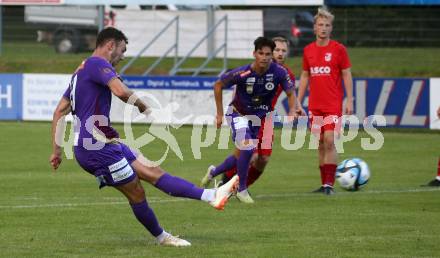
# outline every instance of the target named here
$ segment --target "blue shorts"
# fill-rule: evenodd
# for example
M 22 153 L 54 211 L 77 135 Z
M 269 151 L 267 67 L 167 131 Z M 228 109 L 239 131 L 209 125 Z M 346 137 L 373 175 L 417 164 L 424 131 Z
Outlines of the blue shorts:
M 116 186 L 125 184 L 131 181 L 136 177 L 136 173 L 132 170 L 131 163 L 137 158 L 137 153 L 129 148 L 128 146 L 122 143 L 107 143 L 101 150 L 87 150 L 81 147 L 75 147 L 74 149 L 75 157 L 80 166 L 85 170 L 96 177 L 100 188 L 107 186 Z

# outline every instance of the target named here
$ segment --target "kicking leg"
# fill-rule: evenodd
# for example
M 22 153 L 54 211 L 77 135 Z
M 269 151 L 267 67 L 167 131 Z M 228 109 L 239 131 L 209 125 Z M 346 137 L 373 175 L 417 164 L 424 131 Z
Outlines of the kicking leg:
M 217 209 L 223 210 L 228 198 L 236 189 L 235 188 L 237 180 L 231 180 L 231 182 L 217 189 L 204 189 L 200 188 L 188 181 L 179 177 L 173 176 L 163 170 L 159 167 L 150 167 L 144 164 L 137 159 L 131 164 L 134 169 L 141 179 L 153 184 L 157 188 L 167 194 L 176 197 L 181 197 L 205 201 Z

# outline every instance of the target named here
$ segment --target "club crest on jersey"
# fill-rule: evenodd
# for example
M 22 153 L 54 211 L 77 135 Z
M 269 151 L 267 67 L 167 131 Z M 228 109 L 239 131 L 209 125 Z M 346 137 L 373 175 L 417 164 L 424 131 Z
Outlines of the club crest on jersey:
M 274 87 L 275 87 L 273 82 L 267 82 L 265 85 L 266 90 L 269 90 L 270 91 L 274 89 Z
M 248 94 L 252 94 L 253 92 L 253 87 L 256 80 L 255 77 L 250 77 L 246 79 L 246 91 Z
M 332 53 L 326 53 L 325 56 L 325 61 L 330 62 L 332 57 Z

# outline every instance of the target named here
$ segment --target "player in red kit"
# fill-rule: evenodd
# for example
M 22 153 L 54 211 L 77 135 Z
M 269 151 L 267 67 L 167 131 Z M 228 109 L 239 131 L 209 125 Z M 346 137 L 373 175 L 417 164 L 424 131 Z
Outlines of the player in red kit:
M 335 179 L 335 173 L 338 159 L 336 149 L 334 142 L 335 136 L 338 137 L 341 126 L 341 119 L 344 95 L 342 81 L 344 82 L 346 97 L 346 105 L 344 113 L 350 116 L 353 112 L 353 87 L 350 61 L 345 47 L 340 43 L 330 39 L 334 17 L 330 12 L 320 7 L 314 18 L 314 30 L 316 37 L 316 41 L 311 43 L 304 48 L 303 63 L 303 70 L 301 74 L 298 97 L 299 103 L 302 103 L 307 86 L 309 82 L 309 119 L 312 133 L 319 134 L 319 165 L 322 186 L 313 192 L 322 192 L 328 195 L 335 193 L 333 187 Z
M 269 161 L 270 157 L 272 153 L 272 143 L 264 148 L 260 145 L 256 148 L 252 157 L 251 160 L 248 172 L 247 185 L 248 186 L 252 185 L 262 174 L 265 168 Z M 273 53 L 273 60 L 277 63 L 283 66 L 287 71 L 292 82 L 296 81 L 293 73 L 286 63 L 286 59 L 288 55 L 288 51 L 289 45 L 288 41 L 282 37 L 274 37 L 272 39 L 275 44 L 275 47 Z M 234 166 L 223 174 L 223 177 L 221 183 L 225 183 L 237 173 L 237 168 Z M 272 142 L 273 141 L 273 128 L 269 128 L 272 132 L 267 134 L 268 136 L 272 137 L 272 139 L 268 139 L 267 142 Z M 276 104 L 279 96 L 282 91 L 280 90 L 277 94 L 273 102 L 274 106 Z M 259 134 L 259 141 L 264 142 L 262 138 L 263 134 Z M 301 106 L 300 108 L 301 115 L 305 114 Z M 273 122 L 268 124 L 273 126 Z
M 427 184 L 424 186 L 428 186 L 439 187 L 440 185 L 440 158 L 439 156 L 437 172 L 437 176 Z M 437 110 L 437 116 L 440 120 L 440 105 Z

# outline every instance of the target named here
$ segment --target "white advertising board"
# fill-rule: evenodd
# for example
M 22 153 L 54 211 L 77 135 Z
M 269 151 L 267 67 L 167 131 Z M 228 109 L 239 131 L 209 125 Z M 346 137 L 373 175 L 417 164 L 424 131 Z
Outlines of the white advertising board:
M 69 84 L 71 76 L 62 74 L 23 74 L 23 120 L 49 121 L 52 120 L 53 113 L 61 97 L 67 88 Z
M 437 115 L 437 111 L 440 106 L 440 78 L 430 78 L 430 115 L 429 113 L 430 121 L 430 129 L 440 129 L 440 119 Z

